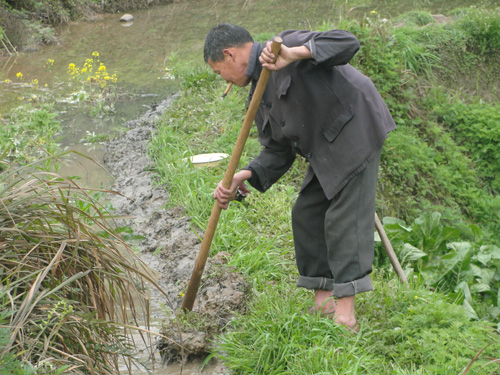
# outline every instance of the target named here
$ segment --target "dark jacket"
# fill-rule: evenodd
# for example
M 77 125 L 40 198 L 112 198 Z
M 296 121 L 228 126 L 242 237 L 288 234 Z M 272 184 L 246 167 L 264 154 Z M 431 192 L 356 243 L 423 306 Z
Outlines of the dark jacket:
M 297 153 L 305 157 L 310 165 L 302 189 L 316 175 L 328 199 L 332 199 L 349 181 L 352 177 L 361 172 L 369 161 L 378 153 L 388 133 L 396 127 L 387 107 L 370 79 L 348 64 L 359 48 L 359 42 L 352 34 L 341 30 L 314 32 L 289 30 L 279 34 L 283 39 L 283 44 L 289 47 L 305 45 L 311 50 L 312 59 L 297 61 L 278 71 L 272 72 L 255 120 L 263 150 L 245 169 L 251 169 L 253 173 L 249 183 L 263 193 L 291 167 Z M 255 42 L 250 58 L 247 73 L 252 79 L 251 98 L 262 67 L 257 58 L 264 47 Z

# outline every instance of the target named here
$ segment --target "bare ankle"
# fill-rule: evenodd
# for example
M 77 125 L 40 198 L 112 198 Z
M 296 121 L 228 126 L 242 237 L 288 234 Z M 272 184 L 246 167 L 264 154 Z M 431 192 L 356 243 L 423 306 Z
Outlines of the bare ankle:
M 333 297 L 332 291 L 326 290 L 317 289 L 316 291 L 315 289 L 315 305 L 317 310 L 326 313 L 333 312 L 336 310 L 336 306 L 335 301 Z
M 355 296 L 349 296 L 347 297 L 343 297 L 338 299 L 337 304 L 337 308 L 335 314 L 335 318 L 338 324 L 341 324 L 350 327 L 356 326 L 355 309 Z

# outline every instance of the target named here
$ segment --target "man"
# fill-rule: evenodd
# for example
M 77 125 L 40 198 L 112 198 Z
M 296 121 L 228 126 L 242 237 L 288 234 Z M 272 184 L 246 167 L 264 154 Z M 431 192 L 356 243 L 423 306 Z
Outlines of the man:
M 373 263 L 375 198 L 377 175 L 381 147 L 389 132 L 395 128 L 395 124 L 383 100 L 370 80 L 348 64 L 359 48 L 359 41 L 351 34 L 342 30 L 315 32 L 291 30 L 280 33 L 283 42 L 279 56 L 274 64 L 270 41 L 264 46 L 254 42 L 247 30 L 236 25 L 220 24 L 210 30 L 205 40 L 204 59 L 226 81 L 243 87 L 251 83 L 250 99 L 263 67 L 272 71 L 255 120 L 263 150 L 249 165 L 235 174 L 230 189 L 225 189 L 220 183 L 213 194 L 221 208 L 226 209 L 239 188 L 244 188 L 247 180 L 257 190 L 264 192 L 288 170 L 298 154 L 307 159 L 309 166 L 298 198 L 292 210 L 292 224 L 297 265 L 300 275 L 297 286 L 315 290 L 315 302 L 312 312 L 331 317 L 339 324 L 354 330 L 358 329 L 355 313 L 355 294 L 372 290 L 370 275 Z

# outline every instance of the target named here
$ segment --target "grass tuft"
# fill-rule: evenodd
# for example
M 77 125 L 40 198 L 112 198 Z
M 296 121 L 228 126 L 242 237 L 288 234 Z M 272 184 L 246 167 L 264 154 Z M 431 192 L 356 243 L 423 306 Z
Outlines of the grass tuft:
M 0 174 L 0 303 L 2 312 L 2 333 L 8 336 L 8 340 L 3 342 L 2 357 L 16 354 L 16 360 L 32 366 L 39 372 L 61 370 L 74 374 L 114 374 L 118 369 L 118 357 L 126 358 L 125 365 L 130 368 L 134 362 L 130 354 L 131 344 L 128 334 L 138 326 L 139 311 L 147 311 L 148 301 L 142 291 L 144 280 L 151 279 L 146 266 L 141 263 L 117 232 L 110 216 L 101 204 L 93 198 L 94 191 L 80 187 L 75 181 L 50 172 L 36 171 L 36 167 L 45 160 L 14 169 L 7 166 Z M 144 340 L 149 340 L 148 335 L 142 335 Z

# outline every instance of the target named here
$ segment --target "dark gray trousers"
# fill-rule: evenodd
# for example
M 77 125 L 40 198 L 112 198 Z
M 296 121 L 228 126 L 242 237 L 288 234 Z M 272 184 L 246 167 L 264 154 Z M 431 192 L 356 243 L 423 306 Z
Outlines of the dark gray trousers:
M 375 201 L 377 178 L 380 152 L 362 172 L 351 179 L 341 192 L 331 200 L 327 199 L 316 177 L 301 192 L 292 210 L 292 222 L 297 266 L 300 276 L 296 286 L 312 289 L 332 290 L 335 297 L 353 296 L 358 293 L 369 291 L 373 289 L 370 277 L 374 254 L 374 229 Z

